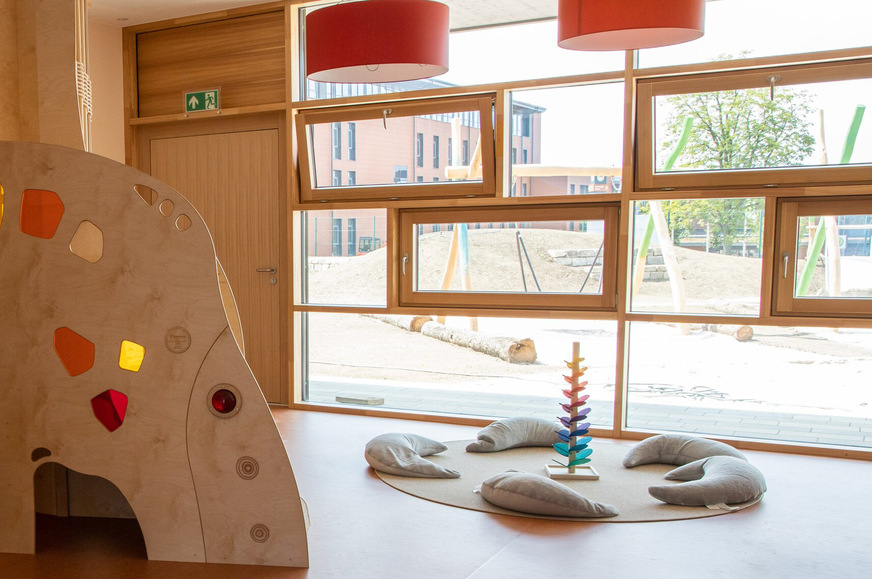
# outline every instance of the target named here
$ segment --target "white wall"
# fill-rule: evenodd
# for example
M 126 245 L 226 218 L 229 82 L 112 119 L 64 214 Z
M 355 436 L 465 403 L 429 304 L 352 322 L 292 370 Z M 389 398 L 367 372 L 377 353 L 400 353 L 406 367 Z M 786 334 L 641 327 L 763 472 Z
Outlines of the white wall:
M 92 83 L 93 115 L 91 128 L 92 152 L 123 163 L 125 158 L 124 143 L 122 35 L 121 28 L 91 21 L 89 23 L 89 42 L 90 74 Z

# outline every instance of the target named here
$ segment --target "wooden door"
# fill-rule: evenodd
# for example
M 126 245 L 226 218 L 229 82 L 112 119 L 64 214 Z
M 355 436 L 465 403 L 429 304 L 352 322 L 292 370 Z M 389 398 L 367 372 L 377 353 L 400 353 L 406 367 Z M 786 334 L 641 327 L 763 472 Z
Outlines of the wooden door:
M 282 282 L 284 278 L 281 250 L 281 212 L 284 194 L 283 145 L 278 114 L 270 117 L 275 122 L 259 123 L 246 127 L 237 120 L 222 125 L 214 121 L 200 125 L 187 123 L 162 128 L 150 127 L 141 132 L 138 142 L 139 159 L 151 174 L 183 194 L 200 213 L 212 234 L 217 254 L 232 288 L 237 303 L 244 339 L 245 356 L 268 402 L 287 404 L 289 392 L 281 372 L 287 358 L 283 347 Z

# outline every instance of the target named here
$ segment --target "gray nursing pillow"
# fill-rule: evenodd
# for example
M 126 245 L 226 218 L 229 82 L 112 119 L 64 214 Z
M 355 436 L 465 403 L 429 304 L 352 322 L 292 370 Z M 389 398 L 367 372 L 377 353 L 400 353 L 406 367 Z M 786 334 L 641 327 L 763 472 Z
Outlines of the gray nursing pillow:
M 609 504 L 592 501 L 566 486 L 543 476 L 511 469 L 485 480 L 480 487 L 481 496 L 490 503 L 507 509 L 536 515 L 593 518 L 611 517 L 619 514 L 616 508 Z
M 422 457 L 445 451 L 448 447 L 440 442 L 416 434 L 400 433 L 388 433 L 376 437 L 369 441 L 365 448 L 365 458 L 371 467 L 380 472 L 402 476 L 433 478 L 459 478 L 461 473 L 440 466 Z
M 648 438 L 635 445 L 627 454 L 623 460 L 623 466 L 629 468 L 641 465 L 655 463 L 682 465 L 713 456 L 728 456 L 743 460 L 747 460 L 743 454 L 727 444 L 694 436 L 675 434 L 664 434 Z
M 675 469 L 664 475 L 668 480 L 691 481 L 680 484 L 649 487 L 649 494 L 657 499 L 670 504 L 689 506 L 706 506 L 725 505 L 742 503 L 759 498 L 767 489 L 763 474 L 747 461 L 728 456 L 715 456 L 696 461 Z
M 493 452 L 520 447 L 548 447 L 561 441 L 557 434 L 560 426 L 555 422 L 541 418 L 523 417 L 513 417 L 496 421 L 479 431 L 477 435 L 477 440 L 466 447 L 466 452 Z

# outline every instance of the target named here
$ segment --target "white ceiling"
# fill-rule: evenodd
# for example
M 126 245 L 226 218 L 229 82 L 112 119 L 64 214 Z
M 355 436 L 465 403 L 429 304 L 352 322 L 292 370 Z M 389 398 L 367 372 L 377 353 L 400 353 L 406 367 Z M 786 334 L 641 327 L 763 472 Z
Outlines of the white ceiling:
M 127 26 L 250 5 L 263 4 L 267 0 L 92 0 L 90 18 L 95 21 L 118 26 Z M 450 25 L 452 29 L 458 29 L 556 17 L 557 11 L 557 0 L 441 0 L 450 6 Z

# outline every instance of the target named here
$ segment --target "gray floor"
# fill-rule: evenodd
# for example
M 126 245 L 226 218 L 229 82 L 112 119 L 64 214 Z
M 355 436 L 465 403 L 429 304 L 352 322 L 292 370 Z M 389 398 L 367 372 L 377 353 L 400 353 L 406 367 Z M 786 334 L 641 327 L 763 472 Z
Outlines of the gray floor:
M 655 431 L 679 431 L 706 435 L 871 448 L 872 444 L 872 419 L 767 411 L 763 406 L 758 410 L 742 410 L 712 406 L 682 406 L 648 403 L 633 403 L 629 407 L 627 424 L 630 428 Z M 524 395 L 500 395 L 470 392 L 384 385 L 320 382 L 312 381 L 308 400 L 315 403 L 337 404 L 337 397 L 359 400 L 355 403 L 342 404 L 352 407 L 366 405 L 370 407 L 469 415 L 485 417 L 533 416 L 552 419 L 562 413 L 556 398 Z M 595 426 L 611 426 L 612 402 L 591 401 L 590 421 Z M 384 399 L 384 404 L 367 405 L 374 400 Z

